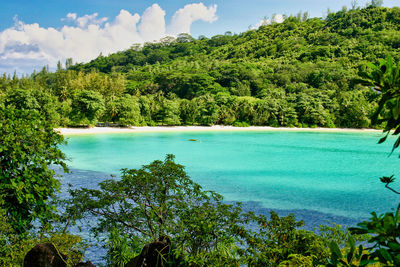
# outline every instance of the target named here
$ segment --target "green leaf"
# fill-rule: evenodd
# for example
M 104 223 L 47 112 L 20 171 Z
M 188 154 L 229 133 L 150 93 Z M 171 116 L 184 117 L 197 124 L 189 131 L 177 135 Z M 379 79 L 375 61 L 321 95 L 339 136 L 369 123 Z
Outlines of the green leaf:
M 351 227 L 353 228 L 349 228 L 349 231 L 353 234 L 366 234 L 370 232 L 366 229 L 358 228 Z
M 399 118 L 400 110 L 400 103 L 398 99 L 396 99 L 394 106 L 392 110 L 394 119 L 397 120 Z
M 394 135 L 398 135 L 400 132 L 400 126 L 398 127 L 397 127 L 393 134 Z
M 369 265 L 370 264 L 376 261 L 372 261 L 368 259 L 363 259 L 365 260 L 361 260 L 359 265 L 360 267 Z
M 376 252 L 379 258 L 383 259 L 387 262 L 392 262 L 393 260 L 390 254 L 386 249 L 382 248 L 376 251 Z
M 378 144 L 380 144 L 384 142 L 385 142 L 386 138 L 387 139 L 389 132 L 385 135 L 385 136 L 378 141 Z
M 398 149 L 398 147 L 400 144 L 400 137 L 399 137 L 394 144 L 391 152 L 392 154 L 397 147 Z
M 399 244 L 395 242 L 391 241 L 388 243 L 388 247 L 393 250 L 399 252 L 400 252 L 400 244 Z
M 331 242 L 329 246 L 331 251 L 332 260 L 333 262 L 337 262 L 338 259 L 339 261 L 342 257 L 342 254 L 340 249 L 338 245 L 336 244 L 338 243 L 332 242 Z
M 372 63 L 369 62 L 365 65 L 368 65 L 366 66 L 372 69 L 377 70 L 380 69 L 375 65 Z
M 350 264 L 353 258 L 355 250 L 355 242 L 354 238 L 350 236 L 348 239 L 349 247 L 350 245 L 350 250 L 347 255 L 347 262 Z

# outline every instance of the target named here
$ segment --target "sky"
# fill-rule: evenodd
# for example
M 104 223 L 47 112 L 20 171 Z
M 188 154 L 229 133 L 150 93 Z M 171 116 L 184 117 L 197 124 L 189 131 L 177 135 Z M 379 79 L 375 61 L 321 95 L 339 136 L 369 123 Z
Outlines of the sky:
M 0 17 L 0 73 L 12 73 L 16 71 L 18 75 L 31 73 L 34 69 L 39 70 L 47 64 L 53 70 L 59 60 L 64 63 L 67 58 L 73 58 L 74 62 L 87 62 L 95 58 L 101 53 L 105 55 L 127 49 L 133 44 L 151 41 L 156 41 L 166 36 L 176 36 L 182 32 L 191 34 L 195 38 L 204 35 L 209 37 L 229 31 L 233 33 L 240 33 L 252 28 L 256 28 L 264 18 L 274 19 L 278 22 L 282 21 L 282 15 L 289 15 L 296 14 L 300 11 L 307 12 L 313 17 L 325 17 L 328 9 L 335 11 L 339 10 L 344 6 L 351 7 L 352 0 L 235 0 L 205 0 L 201 1 L 175 0 L 64 0 L 1 0 Z M 391 7 L 400 5 L 400 0 L 384 0 L 384 6 Z M 357 5 L 362 7 L 366 5 L 367 0 L 357 0 Z

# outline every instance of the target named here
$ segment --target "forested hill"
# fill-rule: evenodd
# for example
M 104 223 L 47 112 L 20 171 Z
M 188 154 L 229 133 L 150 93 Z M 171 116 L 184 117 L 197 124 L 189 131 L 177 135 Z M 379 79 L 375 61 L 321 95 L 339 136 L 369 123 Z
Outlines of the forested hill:
M 179 66 L 184 62 L 197 62 L 208 69 L 212 68 L 211 63 L 215 60 L 232 63 L 243 62 L 250 63 L 267 62 L 272 59 L 279 63 L 319 62 L 317 61 L 336 62 L 340 59 L 359 62 L 363 60 L 374 61 L 378 58 L 386 57 L 387 53 L 397 52 L 400 47 L 400 8 L 391 8 L 369 8 L 338 12 L 329 14 L 326 19 L 307 19 L 300 14 L 296 17 L 290 17 L 283 23 L 263 26 L 258 30 L 251 30 L 239 35 L 233 35 L 229 32 L 211 38 L 201 37 L 197 40 L 186 34 L 181 34 L 178 38 L 166 37 L 158 43 L 147 43 L 142 50 L 139 45 L 135 46 L 128 50 L 105 57 L 101 56 L 87 64 L 79 64 L 70 68 L 76 70 L 85 70 L 96 69 L 102 72 L 108 73 L 112 71 L 127 72 L 137 70 L 136 66 L 152 65 L 158 63 L 171 66 Z M 204 62 L 205 58 L 209 62 Z
M 184 33 L 175 38 L 167 37 L 156 43 L 147 43 L 143 46 L 133 45 L 130 49 L 107 56 L 100 56 L 89 63 L 72 65 L 69 60 L 66 71 L 59 66 L 58 72 L 49 73 L 46 69 L 27 78 L 20 79 L 3 77 L 0 81 L 0 95 L 6 105 L 32 105 L 24 108 L 36 108 L 60 125 L 92 124 L 99 121 L 118 123 L 124 125 L 208 125 L 215 124 L 288 126 L 309 127 L 374 127 L 368 119 L 375 107 L 378 96 L 369 89 L 356 83 L 359 71 L 365 71 L 367 62 L 375 63 L 390 55 L 398 62 L 400 58 L 400 8 L 371 7 L 345 10 L 329 14 L 326 19 L 310 18 L 301 14 L 286 19 L 283 23 L 267 25 L 238 35 L 227 33 L 210 38 L 202 37 L 195 39 Z

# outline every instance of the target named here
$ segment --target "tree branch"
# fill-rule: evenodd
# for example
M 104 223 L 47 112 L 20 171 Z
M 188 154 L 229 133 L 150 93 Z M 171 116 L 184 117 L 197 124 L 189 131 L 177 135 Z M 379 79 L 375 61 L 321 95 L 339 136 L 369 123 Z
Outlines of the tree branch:
M 397 194 L 400 194 L 400 192 L 398 191 L 397 191 L 389 186 L 389 183 L 388 183 L 384 186 L 393 192 Z

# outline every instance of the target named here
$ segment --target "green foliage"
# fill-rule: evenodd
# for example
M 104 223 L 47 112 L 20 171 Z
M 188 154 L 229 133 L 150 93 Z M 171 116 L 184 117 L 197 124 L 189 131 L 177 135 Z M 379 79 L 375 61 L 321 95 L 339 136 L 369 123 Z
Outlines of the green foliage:
M 293 266 L 310 267 L 314 266 L 313 261 L 314 263 L 315 257 L 314 255 L 309 256 L 305 256 L 300 254 L 291 254 L 287 257 L 290 259 L 281 262 L 279 265 L 280 266 Z
M 386 264 L 391 264 L 395 266 L 400 266 L 400 244 L 399 240 L 400 236 L 400 204 L 395 213 L 391 212 L 388 212 L 383 215 L 378 215 L 374 212 L 372 213 L 372 217 L 369 221 L 365 221 L 358 224 L 359 228 L 349 228 L 350 231 L 355 234 L 363 234 L 367 233 L 373 236 L 367 241 L 375 246 L 369 249 L 370 253 L 368 257 L 368 263 L 379 262 Z
M 213 96 L 209 95 L 204 95 L 194 99 L 195 103 L 197 106 L 199 111 L 198 112 L 196 120 L 200 125 L 215 125 L 219 117 L 220 110 L 219 106 L 215 103 Z
M 0 266 L 22 266 L 26 253 L 37 244 L 42 243 L 52 243 L 59 251 L 61 253 L 68 256 L 68 261 L 67 259 L 68 266 L 73 266 L 83 260 L 83 253 L 87 246 L 79 236 L 73 235 L 66 233 L 61 233 L 57 232 L 32 234 L 32 233 L 21 235 L 12 228 L 5 210 L 0 209 Z M 0 199 L 0 202 L 5 201 Z
M 383 4 L 383 0 L 371 0 L 370 6 L 373 7 L 381 7 Z
M 11 105 L 18 109 L 22 109 L 35 110 L 41 109 L 39 104 L 33 95 L 31 91 L 27 90 L 19 89 L 15 89 L 17 90 L 10 91 L 6 98 L 5 103 L 6 107 Z
M 387 57 L 387 60 L 381 60 L 380 65 L 368 64 L 371 72 L 361 73 L 366 79 L 361 82 L 374 86 L 373 89 L 377 91 L 380 95 L 378 107 L 371 119 L 375 122 L 384 124 L 384 131 L 388 134 L 378 142 L 385 142 L 387 136 L 390 132 L 390 130 L 395 129 L 393 135 L 398 135 L 400 132 L 400 64 L 395 64 L 392 57 Z M 400 136 L 395 143 L 392 151 L 398 147 L 400 143 Z
M 161 106 L 160 108 L 155 116 L 156 121 L 157 121 L 162 125 L 179 125 L 181 124 L 180 119 L 180 105 L 179 100 L 175 99 L 169 99 L 163 98 L 160 102 Z
M 53 131 L 52 124 L 47 121 L 42 119 L 36 111 L 32 110 L 20 110 L 10 107 L 5 107 L 0 105 L 0 196 L 4 197 L 4 202 L 1 203 L 0 208 L 4 209 L 11 225 L 18 233 L 23 233 L 31 228 L 31 222 L 36 219 L 44 221 L 48 219 L 52 206 L 48 204 L 48 200 L 54 195 L 59 187 L 59 182 L 55 177 L 54 170 L 50 169 L 50 165 L 61 166 L 66 172 L 67 168 L 64 162 L 65 156 L 58 147 L 64 140 L 62 136 Z
M 50 130 L 52 125 L 94 125 L 99 121 L 116 123 L 120 125 L 208 125 L 221 124 L 239 126 L 254 125 L 316 127 L 383 127 L 387 135 L 393 128 L 395 136 L 400 133 L 399 64 L 393 63 L 399 60 L 400 20 L 400 8 L 380 8 L 381 1 L 373 1 L 366 9 L 354 8 L 328 14 L 326 19 L 308 19 L 307 14 L 287 18 L 283 23 L 264 26 L 238 35 L 226 34 L 197 40 L 186 34 L 143 45 L 134 45 L 129 49 L 106 57 L 102 56 L 86 64 L 74 64 L 68 60 L 68 70 L 59 69 L 51 74 L 46 68 L 30 77 L 0 77 L 0 103 L 5 103 L 0 108 L 0 178 L 0 194 L 5 201 L 0 201 L 5 220 L 0 220 L 0 259 L 17 246 L 23 248 L 13 258 L 12 264 L 16 265 L 22 254 L 33 242 L 26 232 L 34 219 L 50 220 L 51 207 L 47 200 L 55 194 L 58 183 L 48 165 L 55 164 L 65 168 L 62 154 L 56 147 L 63 139 Z M 164 234 L 173 238 L 173 255 L 191 266 L 222 266 L 247 264 L 253 266 L 277 265 L 308 266 L 323 264 L 354 266 L 379 261 L 385 264 L 398 265 L 398 212 L 373 217 L 369 222 L 363 222 L 353 233 L 372 233 L 369 242 L 377 246 L 368 251 L 355 245 L 362 237 L 347 234 L 338 227 L 324 228 L 321 235 L 300 229 L 302 222 L 296 222 L 293 216 L 281 217 L 272 212 L 270 218 L 243 213 L 239 205 L 227 205 L 217 193 L 205 191 L 188 177 L 181 165 L 175 163 L 171 155 L 163 161 L 156 161 L 137 170 L 124 169 L 120 180 L 107 180 L 99 184 L 99 189 L 80 189 L 72 191 L 66 221 L 98 216 L 98 224 L 93 226 L 93 232 L 107 238 L 107 259 L 110 264 L 121 265 L 138 253 L 145 242 L 154 241 Z M 72 237 L 59 235 L 57 247 L 72 247 L 80 242 Z M 357 83 L 357 70 L 366 72 L 363 84 L 373 88 L 377 94 Z M 387 188 L 397 193 L 390 186 L 395 178 L 391 177 L 381 177 Z M 376 65 L 364 63 L 377 61 L 387 55 L 392 55 Z M 400 137 L 394 145 L 393 150 L 400 145 Z M 46 119 L 40 120 L 39 113 Z
M 108 264 L 113 266 L 122 267 L 129 261 L 136 256 L 140 254 L 142 248 L 140 240 L 130 237 L 128 235 L 121 232 L 117 229 L 110 230 L 108 234 L 108 239 L 105 245 L 107 249 L 107 255 L 106 259 Z
M 54 97 L 49 94 L 38 89 L 34 90 L 19 89 L 15 89 L 8 92 L 5 98 L 4 102 L 6 106 L 11 106 L 17 109 L 33 110 L 39 112 L 44 118 L 46 120 L 54 124 L 55 125 L 59 125 L 59 115 L 57 109 L 57 101 Z
M 71 106 L 72 108 L 72 121 L 77 125 L 93 125 L 97 120 L 100 116 L 104 109 L 104 102 L 103 98 L 101 94 L 95 91 L 89 91 L 85 90 L 80 92 L 73 98 Z
M 235 127 L 247 127 L 251 126 L 249 124 L 245 122 L 235 121 L 233 125 Z
M 380 65 L 368 64 L 369 68 L 367 72 L 362 72 L 361 74 L 364 78 L 361 82 L 372 87 L 378 93 L 379 97 L 378 107 L 372 117 L 372 121 L 383 125 L 385 136 L 379 140 L 379 143 L 384 143 L 391 131 L 394 130 L 393 135 L 396 136 L 400 134 L 400 63 L 395 64 L 392 57 L 388 56 L 385 60 L 381 60 Z M 385 183 L 385 187 L 397 194 L 400 194 L 398 191 L 389 186 L 394 180 L 394 175 L 387 177 L 381 177 L 381 182 Z M 399 147 L 400 143 L 400 137 L 398 137 L 393 146 L 392 153 L 393 153 L 395 149 Z
M 259 226 L 259 230 L 255 232 L 243 232 L 243 236 L 246 241 L 247 246 L 245 254 L 247 255 L 246 262 L 249 266 L 268 266 L 285 262 L 297 255 L 301 255 L 309 258 L 303 258 L 303 260 L 312 259 L 314 264 L 321 263 L 325 263 L 328 255 L 328 251 L 321 237 L 310 231 L 297 229 L 303 225 L 303 221 L 296 221 L 293 214 L 286 217 L 279 217 L 275 212 L 271 212 L 270 221 L 263 215 L 254 217 Z
M 140 111 L 140 105 L 138 97 L 126 94 L 127 95 L 110 100 L 105 103 L 105 112 L 101 118 L 104 121 L 110 122 L 117 123 L 123 126 L 140 125 L 142 124 L 142 119 Z
M 206 264 L 209 260 L 216 260 L 208 254 L 218 255 L 223 247 L 233 247 L 237 240 L 234 226 L 240 222 L 241 211 L 240 207 L 222 203 L 222 197 L 214 192 L 204 191 L 188 177 L 182 165 L 176 164 L 172 155 L 168 155 L 164 161 L 155 161 L 138 169 L 123 169 L 121 180 L 105 180 L 99 184 L 100 189 L 88 189 L 84 188 L 71 191 L 72 197 L 69 201 L 69 218 L 82 219 L 89 215 L 97 216 L 98 224 L 91 229 L 96 234 L 109 233 L 109 259 L 114 263 L 126 262 L 132 255 L 138 251 L 138 241 L 142 244 L 156 240 L 161 236 L 171 236 L 176 249 L 175 253 L 189 261 Z M 230 260 L 220 256 L 225 261 Z M 116 233 L 121 234 L 118 238 Z
M 348 249 L 341 250 L 337 243 L 333 242 L 330 243 L 331 257 L 327 266 L 333 267 L 334 266 L 347 266 L 345 267 L 365 266 L 374 261 L 368 261 L 368 254 L 365 254 L 363 246 L 361 244 L 357 249 L 356 242 L 354 238 L 350 236 L 348 239 L 347 243 L 349 247 Z
M 100 56 L 88 63 L 72 65 L 70 60 L 67 71 L 59 68 L 54 74 L 45 69 L 28 77 L 0 77 L 0 99 L 18 108 L 35 109 L 46 114 L 46 118 L 60 125 L 94 125 L 99 121 L 127 125 L 202 125 L 223 124 L 232 125 L 236 121 L 254 125 L 316 127 L 382 127 L 381 123 L 369 119 L 379 99 L 356 82 L 358 69 L 364 69 L 366 62 L 374 62 L 390 54 L 395 60 L 399 60 L 400 28 L 400 8 L 379 8 L 379 1 L 374 1 L 366 9 L 354 8 L 329 14 L 326 19 L 308 19 L 306 13 L 287 18 L 283 23 L 275 23 L 236 35 L 229 34 L 197 39 L 184 35 L 177 38 L 167 37 L 156 43 L 147 43 L 143 45 L 133 45 L 130 49 L 106 56 Z M 139 98 L 140 115 L 137 112 L 137 102 L 134 96 Z M 223 102 L 218 95 L 223 95 L 227 98 Z
M 328 266 L 363 266 L 367 263 L 366 259 L 368 258 L 368 251 L 360 244 L 357 249 L 356 244 L 361 242 L 365 243 L 369 239 L 371 238 L 371 235 L 364 233 L 355 234 L 345 229 L 340 225 L 326 226 L 328 225 L 323 225 L 319 227 L 320 234 L 324 241 L 326 246 L 329 247 L 331 255 Z
M 343 92 L 338 99 L 339 105 L 339 111 L 336 116 L 337 120 L 343 121 L 343 127 L 348 127 L 365 128 L 372 124 L 370 118 L 373 112 L 374 104 L 368 102 L 368 97 L 369 91 L 365 90 L 360 90 L 356 91 Z
M 341 225 L 339 224 L 333 224 L 332 226 L 330 225 L 322 225 L 317 229 L 316 230 L 323 239 L 327 247 L 328 246 L 329 247 L 332 242 L 337 243 L 340 247 L 344 247 L 346 245 L 346 241 L 351 237 L 352 238 L 357 242 L 364 242 L 368 240 L 371 236 L 368 234 L 353 234 Z

